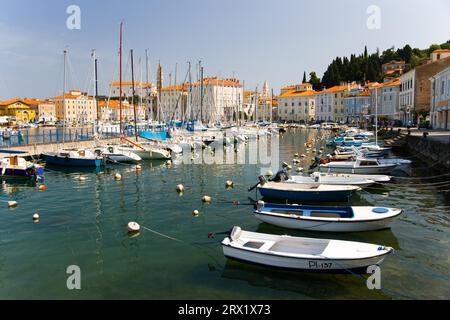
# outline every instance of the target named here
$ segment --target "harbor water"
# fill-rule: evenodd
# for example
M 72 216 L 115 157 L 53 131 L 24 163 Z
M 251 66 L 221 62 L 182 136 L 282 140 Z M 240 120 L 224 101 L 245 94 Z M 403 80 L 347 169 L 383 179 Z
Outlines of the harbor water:
M 393 223 L 391 229 L 372 232 L 338 234 L 288 230 L 261 223 L 253 217 L 249 197 L 256 199 L 255 191 L 247 192 L 248 188 L 254 186 L 261 171 L 260 165 L 252 164 L 200 164 L 178 163 L 168 166 L 163 162 L 142 162 L 142 171 L 137 171 L 133 165 L 114 165 L 98 171 L 49 168 L 45 178 L 46 191 L 42 192 L 34 185 L 25 181 L 2 182 L 0 190 L 0 261 L 0 299 L 412 299 L 450 299 L 450 247 L 449 243 L 450 221 L 450 187 L 442 187 L 450 177 L 430 178 L 439 174 L 411 154 L 393 151 L 414 161 L 409 169 L 395 171 L 394 175 L 401 176 L 390 184 L 373 187 L 358 194 L 349 202 L 353 205 L 367 205 L 397 207 L 405 209 L 405 214 Z M 332 238 L 373 243 L 393 247 L 396 253 L 387 257 L 381 267 L 382 290 L 368 290 L 366 282 L 367 276 L 348 274 L 316 274 L 278 270 L 226 260 L 219 242 L 225 236 L 218 233 L 214 239 L 207 238 L 210 232 L 221 233 L 237 225 L 248 231 L 309 237 Z M 295 153 L 308 154 L 299 165 L 306 168 L 315 154 L 306 151 L 305 142 L 316 138 L 317 130 L 291 129 L 280 138 L 280 161 L 291 163 Z M 68 290 L 67 285 L 67 268 L 73 265 L 79 266 L 81 271 L 81 290 Z M 126 224 L 136 220 L 141 226 L 141 234 L 131 237 L 127 232 Z M 18 208 L 7 209 L 6 200 L 18 200 Z M 213 202 L 205 205 L 201 200 L 204 195 L 212 196 Z M 180 182 L 186 189 L 182 196 L 175 189 Z M 234 188 L 226 189 L 226 180 L 234 181 Z M 39 212 L 40 222 L 34 222 L 31 216 Z M 122 175 L 122 181 L 115 180 L 113 175 L 118 172 Z M 201 213 L 196 218 L 192 214 L 194 209 Z M 80 181 L 79 176 L 87 177 L 85 181 Z

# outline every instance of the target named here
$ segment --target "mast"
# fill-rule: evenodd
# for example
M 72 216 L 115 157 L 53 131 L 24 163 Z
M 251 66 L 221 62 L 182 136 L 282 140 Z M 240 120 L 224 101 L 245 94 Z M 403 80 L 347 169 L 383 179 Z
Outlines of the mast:
M 201 123 L 203 123 L 203 84 L 204 86 L 203 79 L 203 68 L 201 65 L 201 60 L 199 61 L 200 73 L 200 79 L 201 77 L 200 84 L 200 119 Z
M 256 87 L 255 92 L 255 124 L 257 123 L 258 119 L 258 87 Z
M 97 110 L 97 123 L 99 123 L 101 117 L 99 105 L 98 107 L 98 71 L 97 67 L 98 63 L 98 59 L 96 57 L 96 52 L 94 49 L 93 51 L 94 65 L 95 83 L 95 102 Z
M 377 87 L 375 90 L 375 127 L 376 133 L 375 131 L 376 141 L 376 145 L 378 145 L 378 104 Z
M 63 77 L 63 103 L 62 107 L 64 115 L 63 116 L 63 144 L 65 141 L 65 134 L 66 116 L 65 95 L 66 87 L 66 62 L 67 50 L 64 50 L 63 52 L 64 56 Z
M 138 140 L 138 129 L 137 122 L 136 107 L 134 99 L 135 97 L 135 92 L 134 73 L 134 66 L 133 53 L 133 49 L 130 50 L 131 58 L 131 63 L 132 81 L 132 100 L 134 116 L 135 131 L 135 135 L 136 143 Z
M 120 39 L 119 54 L 120 58 L 119 69 L 119 92 L 120 96 L 119 100 L 120 118 L 120 137 L 122 137 L 122 130 L 123 132 L 122 123 L 122 40 L 123 20 L 120 24 Z
M 148 84 L 149 86 L 149 76 L 148 57 L 148 49 L 145 50 L 146 62 L 146 84 L 147 82 L 146 90 L 146 94 L 147 112 L 149 109 L 149 102 L 150 98 L 149 89 Z M 152 110 L 150 114 L 150 122 L 153 121 L 153 99 L 152 101 Z
M 189 95 L 188 99 L 189 103 L 189 110 L 191 114 L 190 116 L 191 120 L 193 119 L 193 115 L 192 100 L 192 84 L 191 67 L 191 63 L 189 60 L 188 64 L 189 84 Z
M 273 122 L 273 100 L 274 102 L 273 98 L 274 96 L 273 87 L 271 90 L 271 95 L 270 110 L 270 124 L 274 123 Z M 309 118 L 309 113 L 308 116 Z

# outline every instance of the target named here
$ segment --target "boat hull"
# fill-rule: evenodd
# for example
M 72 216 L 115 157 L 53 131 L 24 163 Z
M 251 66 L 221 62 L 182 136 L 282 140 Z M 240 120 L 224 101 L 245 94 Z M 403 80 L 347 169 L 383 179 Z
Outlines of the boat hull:
M 44 155 L 46 154 L 42 155 L 43 160 L 48 164 L 61 166 L 76 167 L 99 167 L 103 165 L 104 161 L 101 159 L 83 159 L 63 157 L 56 155 Z
M 354 191 L 303 191 L 281 190 L 262 187 L 258 187 L 259 191 L 261 195 L 266 198 L 273 199 L 278 199 L 283 200 L 287 199 L 295 201 L 321 201 L 325 202 L 338 201 L 345 201 L 352 197 Z
M 328 173 L 329 172 L 334 173 L 338 173 L 361 174 L 389 174 L 398 166 L 396 165 L 386 165 L 386 166 L 379 167 L 381 166 L 371 167 L 356 167 L 334 166 L 320 166 L 320 172 Z
M 295 218 L 281 217 L 259 213 L 254 213 L 254 216 L 260 221 L 283 228 L 291 229 L 326 232 L 359 232 L 380 230 L 389 228 L 389 225 L 398 217 L 390 217 L 382 220 L 364 221 L 345 221 L 341 220 L 336 222 L 315 220 L 302 219 L 301 217 Z
M 233 247 L 229 245 L 222 244 L 224 256 L 231 259 L 249 263 L 278 268 L 302 271 L 313 272 L 338 273 L 356 272 L 357 273 L 368 273 L 367 268 L 374 265 L 380 265 L 388 254 L 374 257 L 359 259 L 345 259 L 307 258 L 289 257 L 267 253 L 264 253 L 249 251 Z

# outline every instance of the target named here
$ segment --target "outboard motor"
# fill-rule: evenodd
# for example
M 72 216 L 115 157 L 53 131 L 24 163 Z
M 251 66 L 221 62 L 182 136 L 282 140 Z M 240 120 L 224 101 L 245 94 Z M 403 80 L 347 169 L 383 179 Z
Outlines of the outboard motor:
M 316 156 L 315 159 L 314 163 L 309 167 L 309 170 L 313 170 L 319 165 L 321 160 L 319 156 Z
M 267 181 L 265 177 L 265 176 L 262 175 L 258 177 L 259 181 L 260 186 L 261 185 L 265 185 L 263 184 L 267 183 Z
M 277 182 L 282 182 L 288 180 L 290 178 L 288 173 L 286 169 L 281 169 L 281 170 L 277 172 L 275 176 L 272 180 L 272 181 Z

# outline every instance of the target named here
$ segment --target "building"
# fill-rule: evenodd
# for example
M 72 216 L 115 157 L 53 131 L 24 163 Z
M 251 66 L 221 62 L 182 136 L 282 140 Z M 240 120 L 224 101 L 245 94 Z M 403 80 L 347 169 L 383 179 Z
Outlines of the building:
M 31 107 L 32 104 L 36 102 L 36 100 L 24 99 L 18 98 L 0 102 L 0 116 L 8 117 L 12 120 L 24 122 L 28 122 L 36 120 L 36 112 Z
M 278 119 L 281 121 L 291 121 L 305 123 L 311 122 L 315 120 L 316 110 L 316 91 L 314 91 L 312 85 L 308 83 L 305 83 L 282 88 L 280 96 L 277 97 L 278 103 Z
M 400 115 L 399 118 L 403 124 L 411 123 L 415 120 L 413 116 L 414 112 L 415 84 L 415 69 L 401 75 L 400 80 L 399 106 L 399 111 Z
M 432 128 L 435 129 L 441 129 L 450 130 L 450 66 L 442 71 L 430 78 L 432 91 L 431 98 L 431 111 L 430 115 Z
M 186 115 L 188 99 L 188 84 L 180 84 L 182 85 L 177 85 L 161 88 L 160 93 L 160 103 L 161 109 L 163 113 L 163 117 L 167 120 L 186 120 L 190 116 Z M 157 117 L 157 115 L 154 116 Z
M 401 119 L 414 120 L 418 120 L 429 116 L 431 109 L 430 103 L 431 89 L 431 85 L 430 78 L 447 68 L 450 67 L 450 55 L 446 57 L 445 52 L 440 54 L 437 50 L 433 52 L 431 60 L 429 62 L 419 66 L 405 74 L 400 79 L 401 84 L 400 101 L 400 105 Z M 411 98 L 411 93 L 413 97 Z
M 354 88 L 349 91 L 347 95 L 344 99 L 344 107 L 345 121 L 346 123 L 359 125 L 364 122 L 369 113 L 369 108 L 371 101 L 371 93 L 366 89 Z
M 31 110 L 34 110 L 36 115 L 36 121 L 41 122 L 54 122 L 57 120 L 56 115 L 55 104 L 54 102 L 39 100 L 34 100 L 30 105 Z
M 258 98 L 258 103 L 256 115 L 256 120 L 259 122 L 267 122 L 274 121 L 278 118 L 277 115 L 277 111 L 276 109 L 278 105 L 277 101 L 275 98 L 267 97 L 262 97 Z
M 347 84 L 343 84 L 327 89 L 317 92 L 316 99 L 316 120 L 320 121 L 333 122 L 346 122 L 345 113 L 344 100 L 348 92 L 353 88 L 357 88 L 356 83 Z
M 150 82 L 134 82 L 135 91 L 135 95 L 139 97 L 144 99 L 152 94 L 156 93 L 156 87 Z M 122 97 L 132 97 L 133 93 L 133 84 L 130 80 L 126 82 L 122 82 Z M 111 82 L 110 87 L 111 93 L 109 94 L 113 97 L 120 97 L 120 82 Z
M 98 106 L 100 110 L 101 121 L 105 122 L 109 122 L 113 121 L 115 122 L 120 121 L 120 100 L 109 100 L 107 101 L 98 101 Z M 122 103 L 122 121 L 127 122 L 134 121 L 134 107 L 125 99 Z M 145 119 L 146 113 L 146 107 L 142 105 L 136 105 L 136 116 L 138 121 Z
M 433 51 L 431 55 L 431 60 L 432 62 L 450 57 L 450 50 L 446 49 L 440 49 Z
M 82 124 L 93 123 L 97 118 L 97 106 L 96 102 L 94 98 L 86 95 L 77 90 L 70 90 L 67 94 L 51 98 L 49 101 L 55 103 L 55 108 L 56 118 L 59 120 L 74 124 Z
M 388 120 L 399 120 L 400 118 L 399 102 L 400 84 L 400 79 L 397 78 L 382 85 L 380 89 L 381 93 L 381 104 L 378 109 L 378 116 L 383 119 Z
M 406 66 L 405 61 L 401 60 L 394 60 L 392 61 L 391 61 L 382 65 L 382 69 L 383 75 L 387 75 L 395 73 L 402 73 Z

